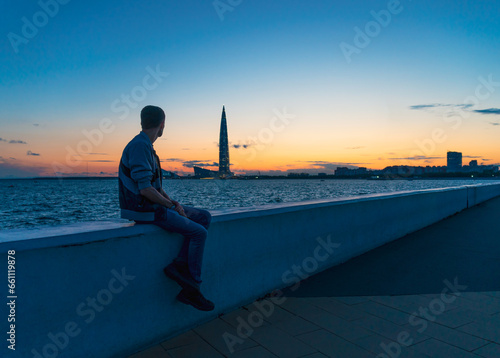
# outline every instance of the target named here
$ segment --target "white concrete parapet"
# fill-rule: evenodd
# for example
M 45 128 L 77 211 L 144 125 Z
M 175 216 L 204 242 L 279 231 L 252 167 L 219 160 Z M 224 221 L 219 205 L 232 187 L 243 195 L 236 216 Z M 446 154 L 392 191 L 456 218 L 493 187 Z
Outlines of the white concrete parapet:
M 151 344 L 155 344 L 173 335 L 261 297 L 270 291 L 292 285 L 299 279 L 296 267 L 309 276 L 446 218 L 466 208 L 500 195 L 500 184 L 489 184 L 355 197 L 212 211 L 213 219 L 205 252 L 202 289 L 205 295 L 217 304 L 214 312 L 200 312 L 174 300 L 181 288 L 164 276 L 162 270 L 177 254 L 183 238 L 151 225 L 135 225 L 123 222 L 84 223 L 32 230 L 7 230 L 0 233 L 0 250 L 5 256 L 8 250 L 16 250 L 16 352 L 2 347 L 2 357 L 123 357 Z M 8 317 L 7 309 L 3 304 L 2 317 Z M 1 269 L 7 270 L 5 260 Z

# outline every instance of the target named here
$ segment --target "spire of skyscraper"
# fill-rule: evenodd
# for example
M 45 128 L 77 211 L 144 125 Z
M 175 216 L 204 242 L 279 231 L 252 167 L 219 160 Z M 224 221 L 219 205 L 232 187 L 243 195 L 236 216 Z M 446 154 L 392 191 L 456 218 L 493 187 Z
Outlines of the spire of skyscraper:
M 223 106 L 221 121 L 220 131 L 219 146 L 219 177 L 223 178 L 227 177 L 231 175 L 230 169 L 229 156 L 228 134 L 227 131 L 227 123 L 225 110 L 225 106 Z

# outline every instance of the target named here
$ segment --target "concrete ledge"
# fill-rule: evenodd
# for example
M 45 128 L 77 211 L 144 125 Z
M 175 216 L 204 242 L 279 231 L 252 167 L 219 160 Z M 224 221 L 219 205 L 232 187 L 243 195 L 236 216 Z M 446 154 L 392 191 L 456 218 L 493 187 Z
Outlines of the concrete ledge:
M 15 352 L 2 348 L 2 356 L 13 357 L 121 357 L 160 341 L 264 295 L 272 290 L 292 285 L 304 276 L 318 272 L 443 219 L 473 205 L 500 195 L 500 184 L 492 184 L 365 196 L 353 198 L 282 204 L 254 208 L 213 211 L 214 218 L 205 252 L 203 292 L 216 303 L 216 312 L 203 313 L 176 302 L 175 297 L 180 288 L 162 275 L 162 268 L 174 258 L 181 245 L 182 237 L 151 225 L 134 225 L 125 222 L 89 223 L 35 230 L 8 230 L 0 233 L 0 251 L 5 254 L 8 250 L 16 250 L 16 308 L 17 344 Z M 8 315 L 4 304 L 2 314 Z
M 468 190 L 468 207 L 474 206 L 480 203 L 495 197 L 500 196 L 500 185 L 494 184 L 485 184 L 487 185 L 473 186 L 467 186 Z

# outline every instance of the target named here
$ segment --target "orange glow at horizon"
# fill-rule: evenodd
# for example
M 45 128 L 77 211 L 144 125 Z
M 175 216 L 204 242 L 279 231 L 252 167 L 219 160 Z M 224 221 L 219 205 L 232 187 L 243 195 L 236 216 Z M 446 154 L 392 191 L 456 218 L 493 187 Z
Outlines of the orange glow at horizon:
M 470 121 L 457 132 L 448 124 L 442 122 L 437 125 L 431 120 L 421 121 L 418 126 L 384 117 L 366 122 L 360 128 L 358 119 L 354 118 L 349 121 L 327 121 L 311 128 L 304 118 L 295 119 L 283 131 L 274 133 L 270 141 L 265 142 L 259 141 L 261 130 L 269 127 L 269 118 L 264 118 L 259 122 L 255 123 L 228 112 L 231 170 L 238 174 L 262 172 L 312 171 L 333 174 L 335 166 L 364 167 L 371 169 L 382 169 L 388 166 L 402 165 L 415 166 L 446 166 L 446 151 L 458 151 L 463 153 L 463 164 L 467 165 L 473 158 L 486 165 L 500 163 L 500 155 L 491 144 L 497 141 L 495 131 L 487 131 Z M 84 130 L 91 131 L 93 126 L 75 131 L 63 126 L 37 137 L 28 138 L 29 144 L 14 144 L 1 143 L 3 160 L 13 167 L 36 176 L 54 176 L 59 171 L 65 175 L 116 176 L 121 153 L 126 144 L 140 131 L 137 121 L 130 119 L 126 124 L 117 127 L 112 133 L 103 135 L 102 141 L 89 147 L 90 140 L 82 134 Z M 218 162 L 218 145 L 219 118 L 194 128 L 181 121 L 169 122 L 163 137 L 157 139 L 153 146 L 162 161 L 162 169 L 184 175 L 193 174 L 192 164 L 217 171 L 217 166 L 205 165 Z M 37 148 L 43 148 L 43 152 L 39 155 Z

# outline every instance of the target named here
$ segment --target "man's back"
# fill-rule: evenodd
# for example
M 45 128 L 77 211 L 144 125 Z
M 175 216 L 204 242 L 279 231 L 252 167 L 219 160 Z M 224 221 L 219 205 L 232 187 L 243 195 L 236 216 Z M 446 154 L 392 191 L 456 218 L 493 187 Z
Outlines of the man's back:
M 161 169 L 151 142 L 147 135 L 141 131 L 138 135 L 133 138 L 127 145 L 123 151 L 119 167 L 119 194 L 121 213 L 121 217 L 132 220 L 154 221 L 154 216 L 149 213 L 154 211 L 154 207 L 148 203 L 140 193 L 141 190 L 151 186 L 158 190 L 161 189 L 162 182 L 161 177 Z

